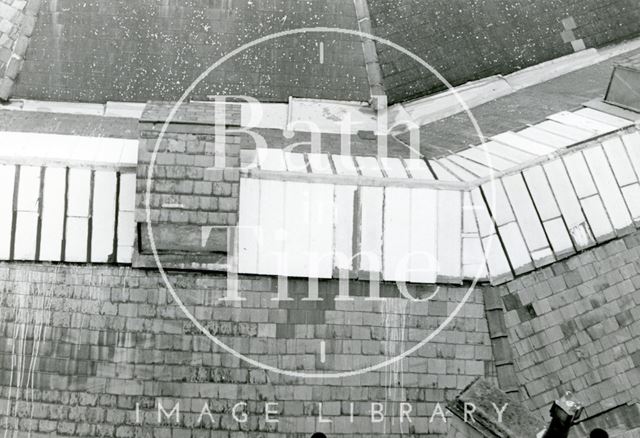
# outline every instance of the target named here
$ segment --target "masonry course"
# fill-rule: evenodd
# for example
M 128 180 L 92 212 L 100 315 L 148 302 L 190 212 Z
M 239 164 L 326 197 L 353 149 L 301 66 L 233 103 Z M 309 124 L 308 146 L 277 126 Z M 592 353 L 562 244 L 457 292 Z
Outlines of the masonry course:
M 439 341 L 429 344 L 406 361 L 398 376 L 391 379 L 384 369 L 354 378 L 311 380 L 286 377 L 253 368 L 217 348 L 187 321 L 165 292 L 157 272 L 120 267 L 74 266 L 6 263 L 1 266 L 3 381 L 2 397 L 10 428 L 74 435 L 120 436 L 173 433 L 188 436 L 228 436 L 234 429 L 257 433 L 270 431 L 276 436 L 295 436 L 312 431 L 318 402 L 325 402 L 324 415 L 333 418 L 336 424 L 348 419 L 349 402 L 355 403 L 356 421 L 363 423 L 362 436 L 376 429 L 368 423 L 369 403 L 380 400 L 405 401 L 413 404 L 416 422 L 427 423 L 436 403 L 444 403 L 478 376 L 492 378 L 491 347 L 482 311 L 482 294 L 476 294 L 469 306 L 480 308 L 453 322 Z M 337 294 L 337 281 L 321 282 L 322 304 L 296 300 L 283 307 L 269 300 L 276 295 L 273 277 L 241 277 L 241 294 L 247 298 L 245 309 L 222 307 L 215 298 L 223 295 L 226 281 L 222 274 L 177 273 L 170 275 L 181 297 L 213 334 L 240 352 L 270 364 L 308 370 L 346 369 L 358 363 L 376 362 L 399 350 L 404 344 L 389 337 L 391 333 L 399 334 L 400 324 L 406 324 L 406 347 L 416 342 L 443 319 L 422 306 L 408 305 L 404 314 L 397 314 L 382 303 L 366 302 L 362 297 L 350 306 L 341 306 L 328 298 Z M 183 414 L 179 424 L 155 424 L 156 401 L 164 399 L 167 407 L 179 400 Z M 19 363 L 29 364 L 33 395 L 17 392 Z M 280 424 L 274 425 L 262 421 L 265 401 L 278 402 Z M 248 424 L 239 425 L 230 417 L 230 408 L 239 401 L 247 402 Z M 216 421 L 191 430 L 205 401 L 209 403 Z M 436 303 L 450 305 L 460 298 L 462 289 L 449 288 L 441 292 Z M 416 426 L 415 436 L 435 436 L 447 430 L 441 425 L 430 428 Z M 134 424 L 136 402 L 152 413 L 143 415 L 144 427 Z M 323 364 L 316 358 L 319 340 L 327 341 L 327 363 Z M 291 291 L 305 289 L 305 280 L 291 280 Z M 356 436 L 351 431 L 335 429 L 331 435 Z M 280 326 L 294 327 L 293 332 L 279 331 Z M 47 327 L 41 334 L 37 330 L 39 322 Z
M 421 425 L 439 402 L 449 401 L 476 377 L 486 377 L 506 390 L 517 392 L 531 411 L 544 418 L 551 402 L 569 388 L 585 405 L 590 417 L 639 399 L 638 312 L 640 233 L 635 232 L 494 288 L 483 285 L 441 335 L 405 360 L 400 369 L 379 371 L 352 378 L 314 381 L 285 377 L 248 366 L 232 355 L 220 351 L 193 326 L 169 297 L 157 271 L 114 266 L 18 263 L 0 264 L 2 382 L 3 405 L 8 428 L 71 435 L 134 436 L 140 434 L 231 437 L 234 432 L 294 437 L 314 431 L 318 401 L 327 402 L 326 414 L 334 417 L 333 435 L 354 436 L 348 423 L 350 402 L 356 403 L 358 431 L 365 437 L 378 432 L 367 417 L 371 401 L 386 399 L 413 403 Z M 227 277 L 223 272 L 170 272 L 170 278 L 187 308 L 214 334 L 238 351 L 270 365 L 308 371 L 344 370 L 378 362 L 421 340 L 441 323 L 465 292 L 465 287 L 444 287 L 428 305 L 374 303 L 366 300 L 369 284 L 365 281 L 350 281 L 353 303 L 335 301 L 339 284 L 334 280 L 319 281 L 320 302 L 303 301 L 309 283 L 303 279 L 288 279 L 288 289 L 293 301 L 275 302 L 277 277 L 241 276 L 239 290 L 247 300 L 240 309 L 217 301 L 227 293 Z M 210 211 L 197 190 L 208 192 L 212 210 L 223 200 L 238 197 L 221 172 L 221 181 L 190 181 L 178 159 L 202 153 L 210 139 L 176 129 L 163 140 L 162 150 L 174 149 L 153 191 L 152 206 L 159 211 L 166 194 L 185 204 L 186 215 L 160 217 L 171 232 L 180 236 L 179 226 L 201 226 L 190 218 L 204 218 L 204 223 L 228 225 L 228 211 Z M 153 409 L 161 398 L 168 405 L 180 399 L 184 414 L 179 424 L 154 422 Z M 242 426 L 233 421 L 230 411 L 237 402 L 244 401 L 252 419 Z M 278 401 L 280 424 L 264 423 L 264 401 Z M 214 420 L 201 429 L 193 427 L 204 402 L 211 402 Z M 446 433 L 446 425 L 414 426 L 414 436 L 437 436 Z M 148 152 L 158 128 L 142 130 L 141 150 Z M 134 419 L 136 402 L 153 413 L 143 415 L 146 426 L 137 425 Z M 381 297 L 398 297 L 395 283 L 382 283 Z M 434 286 L 414 285 L 413 295 L 429 295 Z M 319 361 L 319 341 L 326 341 L 326 362 Z M 175 253 L 176 238 L 166 248 Z M 192 125 L 196 132 L 207 125 Z M 497 314 L 495 327 L 489 314 Z
M 168 296 L 156 271 L 120 267 L 3 263 L 1 267 L 3 383 L 3 406 L 10 406 L 9 427 L 73 435 L 125 436 L 143 431 L 131 420 L 137 402 L 153 412 L 155 399 L 180 400 L 184 415 L 179 426 L 168 423 L 154 426 L 154 433 L 182 433 L 188 436 L 227 436 L 233 429 L 270 430 L 260 419 L 263 400 L 279 401 L 281 425 L 271 430 L 275 437 L 308 432 L 315 401 L 338 402 L 341 419 L 347 414 L 348 402 L 356 402 L 358 416 L 367 417 L 367 404 L 393 390 L 400 400 L 413 403 L 418 412 L 430 412 L 436 403 L 450 400 L 477 375 L 496 381 L 495 366 L 482 297 L 494 289 L 499 292 L 505 304 L 506 325 L 523 402 L 544 419 L 550 402 L 566 390 L 573 390 L 592 416 L 637 399 L 640 386 L 637 312 L 638 304 L 640 233 L 635 233 L 516 279 L 501 288 L 479 288 L 463 315 L 455 319 L 441 337 L 423 347 L 403 364 L 403 385 L 387 387 L 387 371 L 336 380 L 309 381 L 285 377 L 253 368 L 216 348 L 187 321 Z M 399 319 L 385 327 L 385 305 L 359 300 L 351 306 L 342 307 L 328 298 L 337 294 L 337 281 L 320 282 L 322 303 L 300 302 L 305 293 L 306 280 L 289 280 L 294 301 L 259 307 L 275 295 L 275 277 L 241 277 L 241 294 L 248 298 L 245 311 L 220 306 L 214 298 L 223 294 L 227 283 L 224 274 L 174 273 L 170 275 L 182 299 L 211 332 L 241 352 L 272 364 L 323 370 L 382 358 L 399 346 L 388 339 L 389 330 L 398 330 Z M 460 298 L 463 288 L 447 288 L 426 312 L 408 305 L 403 317 L 406 325 L 406 342 L 415 342 L 442 319 L 438 306 L 448 306 Z M 16 390 L 17 365 L 33 366 L 30 383 L 34 385 L 33 401 Z M 242 428 L 229 418 L 230 406 L 244 400 L 255 418 Z M 198 407 L 208 399 L 216 421 L 204 430 L 188 428 L 199 414 Z M 327 341 L 327 364 L 317 361 L 318 340 Z M 415 436 L 435 436 L 445 432 L 426 429 Z M 577 274 L 584 280 L 569 286 L 565 278 Z M 535 314 L 518 310 L 532 304 Z

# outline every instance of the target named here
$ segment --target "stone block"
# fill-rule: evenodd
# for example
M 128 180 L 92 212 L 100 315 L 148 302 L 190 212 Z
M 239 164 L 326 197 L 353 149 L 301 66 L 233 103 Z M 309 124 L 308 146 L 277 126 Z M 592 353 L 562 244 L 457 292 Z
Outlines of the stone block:
M 16 79 L 22 67 L 24 61 L 23 60 L 12 57 L 9 61 L 5 71 L 5 76 L 12 80 Z
M 8 78 L 3 78 L 0 83 L 0 100 L 5 101 L 9 100 L 13 92 L 14 86 L 14 81 Z
M 15 8 L 5 3 L 1 2 L 0 3 L 0 16 L 3 20 L 12 21 L 15 16 L 18 12 Z
M 25 55 L 29 44 L 29 38 L 26 36 L 22 35 L 17 38 L 13 51 L 15 57 L 16 56 L 20 58 L 24 58 Z

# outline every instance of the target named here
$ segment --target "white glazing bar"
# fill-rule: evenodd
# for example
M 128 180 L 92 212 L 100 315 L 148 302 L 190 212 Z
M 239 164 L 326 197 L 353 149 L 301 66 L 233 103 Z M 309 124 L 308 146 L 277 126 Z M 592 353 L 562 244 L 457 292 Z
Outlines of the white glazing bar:
M 437 243 L 438 265 L 438 277 L 445 281 L 459 282 L 462 278 L 461 266 L 462 264 L 461 256 L 462 246 L 462 195 L 460 191 L 440 190 L 438 193 L 438 221 L 437 226 L 438 238 Z
M 310 184 L 301 182 L 285 182 L 284 187 L 284 220 L 283 235 L 284 239 L 283 246 L 283 269 L 279 271 L 279 275 L 284 275 L 292 277 L 304 277 L 308 275 L 309 271 L 309 246 L 311 229 L 309 225 L 310 213 Z M 269 228 L 264 231 L 269 232 Z
M 482 185 L 482 190 L 483 192 L 490 211 L 497 225 L 500 226 L 515 221 L 515 217 L 511 208 L 508 197 L 500 180 L 492 180 Z
M 240 183 L 238 228 L 238 269 L 240 273 L 248 273 L 255 274 L 259 272 L 258 267 L 258 263 L 260 232 L 260 197 L 261 187 L 260 180 L 245 178 L 241 178 Z
M 493 180 L 482 185 L 483 192 L 490 211 L 497 226 L 506 250 L 507 254 L 512 266 L 516 273 L 520 273 L 531 268 L 532 260 L 524 239 L 520 231 L 510 204 L 508 197 L 500 180 Z
M 307 173 L 307 166 L 304 155 L 305 154 L 289 152 L 284 152 L 285 163 L 287 168 L 287 171 L 292 172 L 303 173 Z
M 115 224 L 116 214 L 116 173 L 113 171 L 105 171 L 97 170 L 95 174 L 93 198 L 93 204 L 91 246 L 91 261 L 96 262 L 105 263 L 112 260 L 113 253 L 115 248 L 114 243 Z
M 495 282 L 505 278 L 510 278 L 512 275 L 511 269 L 501 243 L 496 233 L 494 224 L 489 214 L 487 207 L 481 194 L 480 189 L 475 188 L 470 191 L 471 199 L 478 224 L 479 233 L 482 240 L 483 249 L 492 282 Z
M 517 133 L 510 131 L 493 136 L 492 139 L 506 145 L 537 156 L 543 156 L 554 152 L 556 149 L 552 147 L 530 139 L 522 136 Z
M 383 279 L 387 281 L 409 281 L 409 264 L 412 256 L 411 251 L 411 233 L 412 229 L 411 222 L 411 189 L 407 188 L 393 187 L 385 188 L 383 244 L 384 253 L 383 256 Z
M 637 183 L 638 181 L 638 177 L 634 169 L 621 138 L 619 137 L 615 137 L 602 142 L 602 145 L 615 176 L 619 186 L 623 187 L 627 185 Z
M 0 137 L 0 157 L 18 160 L 23 159 L 39 159 L 45 161 L 50 161 L 76 163 L 89 162 L 97 164 L 118 165 L 137 165 L 138 140 L 95 137 L 41 133 L 1 131 Z
M 512 271 L 510 267 L 509 262 L 497 234 L 491 234 L 481 239 L 482 244 L 486 259 L 490 276 L 492 283 L 500 282 L 504 279 L 509 279 L 513 277 Z
M 505 145 L 496 141 L 491 141 L 477 147 L 480 148 L 479 149 L 511 161 L 514 163 L 522 163 L 535 159 L 536 155 L 531 153 L 525 152 L 520 149 Z
M 447 160 L 454 163 L 458 166 L 478 177 L 486 177 L 491 175 L 494 171 L 490 168 L 470 160 L 464 158 L 455 154 L 447 156 Z
M 589 169 L 582 153 L 579 151 L 565 156 L 564 155 L 563 160 L 576 192 L 578 198 L 582 199 L 594 195 L 598 193 L 597 189 L 594 183 Z
M 594 132 L 585 130 L 572 126 L 567 125 L 551 120 L 546 120 L 546 121 L 536 124 L 536 127 L 556 135 L 567 138 L 576 142 L 580 142 L 592 137 Z
M 284 249 L 283 242 L 285 233 L 284 226 L 285 220 L 284 215 L 285 183 L 280 181 L 266 180 L 260 180 L 260 217 L 259 221 L 260 225 L 258 263 L 258 272 L 267 275 L 286 275 L 284 264 Z
M 40 250 L 39 259 L 46 261 L 61 261 L 61 256 L 64 221 L 64 211 L 66 180 L 66 168 L 59 168 L 50 167 L 45 169 L 45 174 L 43 188 L 43 202 Z
M 131 263 L 133 254 L 133 247 L 135 239 L 135 212 L 120 211 L 118 221 L 117 236 L 118 242 L 117 263 Z
M 317 153 L 308 153 L 307 156 L 312 173 L 321 174 L 334 174 L 329 160 L 329 156 L 325 154 Z
M 409 159 L 404 159 L 404 161 L 406 168 L 414 179 L 434 180 L 435 179 L 433 175 L 425 161 L 421 159 L 415 158 Z
M 553 252 L 558 259 L 569 255 L 575 253 L 575 250 L 566 226 L 562 217 L 548 220 L 544 222 L 544 226 L 550 241 Z
M 439 162 L 435 160 L 430 160 L 430 164 L 438 180 L 454 182 L 461 181 L 461 179 L 456 176 L 446 168 L 442 166 Z M 469 174 L 470 178 L 474 176 Z
M 35 260 L 36 252 L 37 235 L 38 213 L 27 211 L 18 211 L 16 218 L 15 243 L 14 246 L 14 259 L 19 260 Z
M 624 135 L 622 137 L 623 142 L 628 153 L 632 164 L 637 175 L 640 176 L 640 132 L 635 132 L 630 134 Z
M 600 195 L 612 224 L 615 229 L 618 233 L 623 233 L 629 231 L 633 228 L 633 222 L 628 209 L 605 154 L 601 146 L 596 146 L 584 150 L 584 154 L 592 173 Z
M 41 168 L 36 166 L 20 166 L 20 175 L 18 197 L 17 210 L 24 212 L 39 212 L 40 181 Z
M 462 261 L 463 277 L 467 279 L 484 278 L 488 278 L 487 266 L 476 219 L 475 208 L 472 201 L 470 192 L 463 192 L 463 234 Z
M 14 251 L 14 258 L 18 260 L 35 260 L 36 256 L 37 232 L 38 219 L 39 215 L 40 178 L 41 168 L 34 166 L 21 166 L 20 171 L 18 189 L 18 195 Z
M 463 236 L 462 243 L 462 252 L 463 256 L 462 263 L 462 274 L 465 279 L 473 280 L 475 279 L 482 280 L 488 278 L 488 272 L 485 257 L 480 238 L 477 236 Z
M 640 221 L 640 184 L 635 184 L 629 185 L 622 188 L 622 193 L 629 209 L 633 220 L 637 223 Z
M 78 262 L 85 262 L 87 259 L 88 229 L 89 204 L 91 193 L 91 171 L 87 169 L 78 169 L 70 168 L 69 173 L 67 196 L 67 210 L 66 231 L 65 254 L 65 261 Z
M 599 195 L 595 195 L 581 201 L 581 203 L 590 226 L 597 241 L 601 243 L 615 237 L 615 232 L 607 214 L 606 210 Z
M 516 222 L 512 222 L 499 227 L 499 232 L 506 249 L 507 255 L 516 274 L 524 273 L 533 269 L 532 259 L 521 232 Z
M 258 166 L 259 164 L 260 169 L 271 171 L 286 171 L 286 165 L 284 155 L 284 151 L 280 149 L 261 148 L 257 148 Z
M 368 177 L 383 177 L 382 171 L 380 165 L 375 157 L 367 157 L 359 156 L 355 158 L 358 166 L 362 175 Z
M 14 208 L 13 203 L 16 166 L 12 165 L 0 165 L 0 185 L 3 189 L 0 192 L 0 260 L 9 260 L 11 247 L 10 249 L 13 223 L 13 214 Z
M 578 249 L 583 249 L 593 245 L 595 242 L 588 223 L 583 213 L 582 209 L 565 168 L 561 160 L 557 159 L 547 163 L 543 166 L 555 198 L 565 220 L 568 229 L 573 241 Z
M 411 189 L 410 236 L 410 246 L 409 281 L 432 283 L 436 282 L 438 269 L 437 247 L 438 223 L 438 203 L 437 190 L 424 188 Z
M 511 161 L 506 160 L 494 155 L 488 153 L 484 150 L 478 147 L 473 147 L 460 152 L 457 154 L 482 165 L 498 171 L 504 171 L 513 167 L 514 163 Z
M 355 186 L 336 185 L 335 189 L 334 210 L 334 239 L 335 244 L 334 251 L 334 266 L 337 270 L 354 271 L 353 259 L 354 239 L 354 203 L 356 190 Z
M 309 184 L 310 201 L 309 212 L 309 271 L 306 275 L 310 278 L 331 278 L 333 273 L 334 247 L 334 186 L 329 184 Z
M 547 118 L 570 126 L 574 126 L 582 129 L 591 131 L 598 135 L 616 130 L 617 127 L 607 123 L 599 122 L 595 120 L 578 115 L 575 113 L 565 111 L 548 116 Z
M 135 215 L 136 177 L 136 173 L 121 173 L 120 178 L 119 207 L 118 217 L 117 238 L 118 249 L 117 254 L 117 263 L 131 263 L 132 259 L 135 236 Z
M 523 171 L 523 175 L 526 181 L 528 187 L 540 216 L 543 221 L 559 217 L 561 213 L 558 207 L 557 203 L 545 174 L 541 166 L 534 166 Z
M 542 225 L 521 174 L 514 174 L 516 175 L 507 176 L 502 179 L 506 192 L 514 211 L 516 218 L 531 254 L 533 260 L 538 264 L 549 262 L 553 260 L 553 255 L 548 242 Z
M 338 175 L 358 175 L 358 172 L 354 162 L 352 156 L 346 155 L 331 155 L 331 158 L 334 164 L 334 166 Z
M 623 118 L 619 117 L 600 111 L 590 108 L 583 108 L 572 113 L 604 124 L 613 126 L 617 128 L 622 128 L 630 126 L 634 123 L 633 122 Z
M 399 158 L 395 158 L 381 157 L 379 160 L 382 167 L 388 178 L 408 178 L 407 173 L 402 162 Z
M 363 272 L 374 273 L 382 273 L 382 215 L 384 191 L 382 187 L 360 187 L 360 206 L 361 210 L 360 219 L 360 251 L 359 255 L 360 265 L 359 270 Z
M 547 145 L 556 149 L 562 149 L 574 143 L 574 141 L 564 137 L 553 134 L 545 130 L 536 127 L 536 126 L 532 126 L 517 132 L 518 135 L 543 144 Z
M 561 216 L 561 213 L 542 167 L 537 166 L 524 170 L 523 174 L 533 201 L 536 207 L 556 257 L 563 257 L 574 252 L 574 248 L 568 231 Z

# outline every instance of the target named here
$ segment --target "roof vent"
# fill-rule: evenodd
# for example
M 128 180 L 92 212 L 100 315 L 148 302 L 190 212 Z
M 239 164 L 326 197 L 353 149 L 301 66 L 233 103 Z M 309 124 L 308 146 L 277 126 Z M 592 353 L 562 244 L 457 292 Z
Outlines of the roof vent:
M 636 55 L 615 66 L 605 98 L 605 102 L 614 105 L 640 113 L 640 55 Z

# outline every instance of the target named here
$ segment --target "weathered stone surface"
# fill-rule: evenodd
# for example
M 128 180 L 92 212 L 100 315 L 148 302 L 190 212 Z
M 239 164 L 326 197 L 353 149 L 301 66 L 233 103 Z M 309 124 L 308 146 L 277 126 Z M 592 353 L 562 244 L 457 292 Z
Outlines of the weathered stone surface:
M 528 407 L 542 416 L 546 414 L 552 401 L 568 390 L 572 391 L 577 399 L 585 405 L 586 416 L 592 416 L 626 403 L 640 400 L 640 377 L 635 359 L 640 348 L 640 264 L 640 232 L 635 233 L 608 243 L 514 280 L 501 290 L 505 303 L 510 303 L 505 314 L 510 343 L 515 355 L 516 370 L 520 383 L 526 390 Z M 535 316 L 526 309 L 527 307 L 535 309 Z
M 413 436 L 421 438 L 440 436 L 448 431 L 440 418 L 428 423 L 437 402 L 444 405 L 477 377 L 490 377 L 484 364 L 491 362 L 491 344 L 482 314 L 456 319 L 443 335 L 405 360 L 400 374 L 390 379 L 389 370 L 381 369 L 358 376 L 327 380 L 292 378 L 252 367 L 218 348 L 184 317 L 169 295 L 157 271 L 108 266 L 53 266 L 31 263 L 0 263 L 0 351 L 8 360 L 0 361 L 0 402 L 3 427 L 27 431 L 30 425 L 21 420 L 32 417 L 40 433 L 76 436 L 147 434 L 154 436 L 189 436 L 228 437 L 227 432 L 240 430 L 248 436 L 308 436 L 317 425 L 318 403 L 323 402 L 323 416 L 341 427 L 332 436 L 354 437 L 401 436 L 398 424 L 386 428 L 370 423 L 371 402 L 387 402 L 386 420 L 398 416 L 399 402 L 412 404 Z M 179 298 L 211 334 L 251 358 L 290 369 L 325 371 L 351 369 L 358 364 L 377 363 L 422 339 L 445 317 L 429 315 L 432 303 L 452 309 L 464 294 L 465 288 L 443 288 L 429 305 L 371 302 L 358 295 L 353 302 L 334 301 L 339 286 L 334 280 L 319 283 L 320 302 L 303 301 L 308 283 L 302 279 L 289 279 L 290 301 L 274 303 L 276 278 L 249 276 L 239 278 L 240 294 L 247 300 L 237 307 L 218 300 L 226 294 L 227 278 L 221 274 L 168 272 Z M 16 364 L 31 364 L 33 391 L 16 405 Z M 234 405 L 244 401 L 249 421 L 240 425 L 230 416 Z M 168 412 L 180 402 L 180 419 L 157 421 L 158 404 Z M 265 402 L 277 403 L 278 425 L 264 422 Z M 398 295 L 395 284 L 382 284 L 382 296 Z M 368 285 L 354 281 L 350 287 L 355 296 Z M 467 305 L 482 307 L 482 293 L 477 293 Z M 319 360 L 319 342 L 326 342 L 326 362 Z M 206 402 L 211 415 L 197 422 Z M 136 402 L 140 407 L 140 423 L 136 422 Z M 350 423 L 350 402 L 353 406 L 354 424 Z M 47 330 L 38 331 L 40 321 Z M 24 340 L 25 348 L 15 349 Z
M 7 100 L 11 97 L 14 87 L 14 83 L 22 68 L 24 59 L 39 8 L 40 0 L 30 0 L 30 7 L 26 0 L 9 1 L 3 0 L 0 4 L 0 81 L 0 100 Z
M 470 426 L 470 417 L 467 418 L 468 424 L 461 424 L 464 433 L 470 434 L 479 429 L 485 432 L 480 436 L 497 436 L 507 438 L 527 438 L 534 437 L 544 428 L 545 424 L 539 417 L 532 415 L 525 406 L 483 379 L 478 379 L 460 393 L 449 405 L 449 409 L 464 423 L 465 415 L 465 404 L 471 405 L 476 409 L 472 416 L 477 424 Z M 499 415 L 496 409 L 501 410 L 506 404 L 506 409 Z

